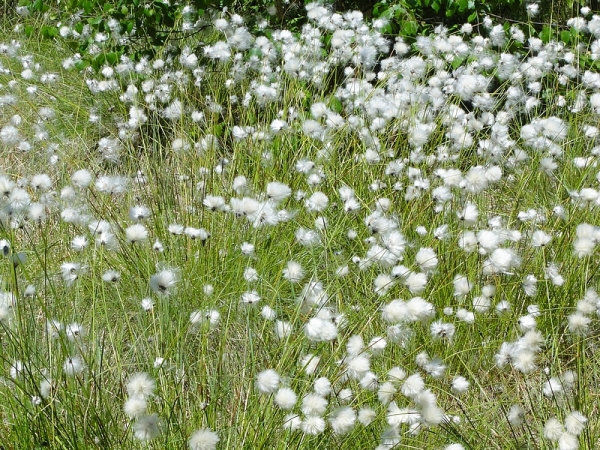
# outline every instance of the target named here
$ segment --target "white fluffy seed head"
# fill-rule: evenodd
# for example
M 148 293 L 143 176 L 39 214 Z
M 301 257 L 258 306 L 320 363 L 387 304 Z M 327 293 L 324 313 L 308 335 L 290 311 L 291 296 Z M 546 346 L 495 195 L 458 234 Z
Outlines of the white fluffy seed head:
M 395 387 L 392 382 L 388 381 L 383 383 L 379 386 L 378 395 L 378 400 L 384 405 L 389 404 L 392 400 L 397 391 Z
M 124 407 L 124 411 L 127 416 L 132 419 L 137 418 L 147 413 L 147 402 L 145 398 L 139 397 L 129 397 L 125 402 Z
M 572 411 L 565 419 L 565 428 L 567 432 L 576 436 L 579 436 L 584 429 L 586 425 L 588 419 L 579 411 Z
M 423 379 L 419 373 L 414 374 L 409 376 L 404 382 L 401 388 L 402 394 L 408 397 L 413 397 L 420 393 L 424 388 L 425 384 Z
M 548 420 L 544 426 L 544 430 L 543 431 L 544 437 L 554 442 L 558 441 L 558 440 L 564 432 L 563 426 L 557 419 L 553 417 Z
M 323 418 L 318 416 L 308 416 L 301 422 L 300 427 L 302 431 L 306 434 L 311 435 L 317 435 L 321 433 L 325 430 L 326 424 Z
M 397 366 L 394 367 L 388 371 L 388 374 L 389 380 L 396 383 L 401 381 L 405 379 L 407 374 L 405 370 Z
M 525 415 L 525 411 L 522 406 L 516 404 L 512 405 L 508 413 L 508 420 L 511 425 L 515 426 L 519 426 L 523 424 L 524 419 Z
M 188 444 L 190 450 L 215 450 L 220 439 L 217 433 L 207 428 L 202 428 L 202 429 L 195 431 L 190 437 Z
M 130 397 L 138 397 L 146 399 L 153 395 L 154 389 L 156 388 L 156 384 L 154 380 L 148 373 L 143 372 L 139 372 L 132 375 L 129 379 L 127 385 L 127 392 Z
M 280 388 L 277 392 L 274 399 L 275 404 L 280 408 L 284 410 L 288 410 L 292 409 L 295 405 L 297 400 L 297 396 L 293 390 L 289 388 Z
M 470 385 L 470 383 L 465 377 L 461 376 L 457 376 L 453 379 L 451 388 L 453 392 L 459 394 L 463 393 L 467 391 Z
M 324 398 L 316 393 L 309 393 L 303 397 L 301 409 L 303 414 L 310 416 L 319 416 L 323 415 L 328 405 L 328 401 Z
M 131 243 L 135 243 L 147 241 L 148 237 L 148 231 L 144 225 L 139 223 L 130 226 L 125 230 L 126 236 L 127 241 Z
M 329 379 L 325 377 L 321 377 L 314 381 L 313 387 L 315 392 L 315 393 L 323 397 L 327 397 L 331 392 L 332 387 Z
M 359 409 L 358 416 L 358 421 L 365 426 L 367 426 L 372 423 L 375 419 L 377 415 L 377 414 L 373 409 L 366 407 Z
M 269 394 L 274 392 L 278 389 L 280 381 L 279 374 L 275 370 L 271 369 L 267 369 L 259 373 L 256 378 L 256 387 L 261 393 L 265 394 Z
M 579 450 L 579 441 L 578 437 L 568 432 L 566 432 L 561 434 L 561 435 L 558 439 L 558 450 Z
M 318 366 L 321 358 L 313 354 L 308 354 L 303 356 L 300 361 L 300 365 L 308 376 L 314 374 Z
M 345 406 L 333 411 L 329 419 L 332 430 L 335 434 L 342 435 L 346 434 L 354 428 L 355 424 L 357 418 L 356 413 L 351 407 Z

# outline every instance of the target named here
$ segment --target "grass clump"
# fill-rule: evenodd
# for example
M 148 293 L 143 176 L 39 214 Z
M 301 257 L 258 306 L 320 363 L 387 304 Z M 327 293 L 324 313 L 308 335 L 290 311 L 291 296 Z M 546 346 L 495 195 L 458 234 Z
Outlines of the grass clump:
M 575 20 L 580 38 L 574 46 L 553 40 L 526 39 L 517 26 L 507 29 L 486 18 L 478 35 L 466 24 L 458 35 L 442 27 L 408 45 L 400 37 L 391 42 L 357 12 L 334 13 L 321 4 L 310 4 L 309 21 L 299 34 L 280 29 L 261 37 L 251 34 L 241 17 L 223 10 L 180 48 L 137 63 L 127 57 L 96 72 L 77 67 L 77 55 L 21 35 L 22 25 L 0 37 L 0 251 L 2 366 L 0 432 L 9 448 L 332 448 L 530 448 L 593 449 L 599 442 L 596 412 L 599 297 L 597 293 L 598 192 L 598 75 L 592 63 L 600 34 L 600 19 L 585 12 Z

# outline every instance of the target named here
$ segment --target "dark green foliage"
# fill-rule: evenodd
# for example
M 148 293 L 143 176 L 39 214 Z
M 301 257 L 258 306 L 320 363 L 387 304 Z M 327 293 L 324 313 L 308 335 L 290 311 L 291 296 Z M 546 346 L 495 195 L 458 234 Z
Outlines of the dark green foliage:
M 180 29 L 182 20 L 182 4 L 177 2 L 169 2 L 161 0 L 118 0 L 107 2 L 100 0 L 71 0 L 65 5 L 60 5 L 54 0 L 20 0 L 19 5 L 27 8 L 32 14 L 49 13 L 51 18 L 59 19 L 64 23 L 72 22 L 76 32 L 82 33 L 88 25 L 92 31 L 87 37 L 69 40 L 70 48 L 84 56 L 80 69 L 90 65 L 97 70 L 105 64 L 113 64 L 118 61 L 121 55 L 127 54 L 137 60 L 144 56 L 150 56 L 169 40 L 186 37 Z M 127 43 L 112 43 L 109 51 L 92 58 L 87 51 L 94 42 L 93 37 L 97 33 L 104 33 L 108 36 L 128 36 Z M 195 8 L 187 12 L 186 20 L 194 22 L 203 17 L 207 9 L 225 6 L 232 2 L 226 0 L 191 0 L 184 3 Z M 50 24 L 44 26 L 39 30 L 42 37 L 52 39 L 59 36 L 59 31 L 56 25 Z M 31 28 L 25 30 L 27 35 L 38 31 Z
M 214 8 L 220 9 L 226 6 L 245 17 L 251 32 L 258 34 L 268 34 L 270 29 L 283 28 L 299 31 L 306 22 L 304 4 L 313 0 L 291 0 L 285 3 L 280 0 L 260 0 L 245 1 L 235 0 L 119 0 L 70 0 L 66 3 L 55 0 L 19 0 L 19 5 L 28 9 L 31 14 L 47 14 L 52 20 L 39 28 L 28 26 L 24 29 L 27 35 L 37 34 L 44 38 L 53 39 L 60 36 L 56 23 L 70 23 L 81 36 L 65 38 L 71 49 L 83 57 L 76 65 L 80 70 L 90 66 L 97 70 L 106 65 L 115 65 L 123 54 L 136 61 L 144 57 L 151 57 L 166 44 L 183 40 L 189 34 L 199 32 L 197 27 L 192 31 L 182 31 L 182 22 L 198 23 L 204 19 L 210 23 L 207 11 Z M 525 12 L 526 0 L 322 0 L 335 11 L 360 10 L 367 19 L 384 19 L 388 22 L 381 31 L 388 36 L 402 36 L 410 41 L 442 24 L 449 28 L 458 27 L 467 22 L 477 27 L 486 15 L 493 15 L 497 21 L 529 23 L 525 34 L 538 36 L 546 42 L 550 39 L 559 39 L 568 44 L 577 37 L 573 31 L 556 26 L 556 20 L 578 15 L 579 3 L 573 0 L 541 0 L 541 19 L 548 25 L 543 26 L 528 20 Z M 94 37 L 99 33 L 113 39 L 103 46 L 103 51 L 93 55 L 88 51 L 94 44 Z M 259 31 L 256 27 L 257 21 L 266 18 L 271 22 L 266 30 Z M 183 6 L 194 6 L 186 9 L 184 18 Z
M 17 5 L 17 0 L 5 0 L 2 2 L 0 2 L 0 20 L 2 20 L 6 18 L 9 18 L 15 15 L 15 9 Z

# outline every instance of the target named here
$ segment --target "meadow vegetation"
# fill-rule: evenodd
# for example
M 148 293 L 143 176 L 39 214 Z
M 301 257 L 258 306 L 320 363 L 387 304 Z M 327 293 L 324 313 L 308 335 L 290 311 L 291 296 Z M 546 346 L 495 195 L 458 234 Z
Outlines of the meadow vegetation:
M 490 17 L 449 29 L 440 25 L 425 35 L 389 36 L 386 17 L 367 19 L 358 11 L 336 12 L 328 4 L 306 4 L 306 23 L 296 30 L 275 27 L 267 14 L 246 19 L 231 9 L 199 11 L 182 4 L 176 19 L 186 37 L 168 40 L 150 54 L 127 54 L 140 30 L 109 21 L 101 31 L 83 16 L 36 15 L 23 5 L 0 25 L 0 446 L 5 449 L 258 449 L 599 449 L 599 370 L 600 115 L 600 17 L 585 7 L 561 27 L 533 27 L 540 5 L 528 3 L 522 23 L 501 23 Z M 50 26 L 58 35 L 45 40 Z

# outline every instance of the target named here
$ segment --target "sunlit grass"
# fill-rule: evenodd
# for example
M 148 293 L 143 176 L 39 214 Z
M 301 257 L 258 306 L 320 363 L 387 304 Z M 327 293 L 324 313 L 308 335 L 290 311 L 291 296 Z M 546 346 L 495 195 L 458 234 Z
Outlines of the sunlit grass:
M 555 72 L 565 65 L 558 56 L 538 79 L 572 102 L 563 108 L 517 76 L 501 83 L 489 114 L 473 105 L 467 78 L 436 94 L 440 78 L 472 73 L 492 78 L 496 69 L 479 69 L 480 51 L 453 73 L 439 55 L 421 59 L 427 70 L 412 80 L 406 57 L 396 56 L 398 68 L 368 84 L 369 66 L 343 61 L 351 70 L 343 80 L 322 82 L 284 69 L 285 60 L 246 61 L 245 75 L 234 81 L 237 62 L 206 60 L 200 86 L 194 86 L 192 71 L 168 60 L 173 69 L 152 69 L 114 77 L 118 90 L 92 93 L 87 84 L 113 78 L 61 67 L 68 53 L 61 45 L 6 32 L 0 38 L 7 46 L 0 56 L 0 120 L 2 188 L 2 205 L 1 316 L 2 332 L 0 430 L 6 448 L 214 448 L 214 435 L 192 433 L 205 428 L 218 433 L 218 448 L 457 448 L 577 448 L 596 449 L 600 433 L 594 418 L 598 392 L 598 298 L 589 292 L 597 286 L 598 195 L 596 133 L 583 137 L 583 125 L 597 126 L 598 115 L 587 105 L 574 113 L 568 109 L 580 90 L 596 92 L 575 80 L 557 84 Z M 582 429 L 568 425 L 556 446 L 544 428 L 554 416 L 562 423 L 575 410 L 589 419 Z M 511 85 L 523 89 L 522 96 L 547 102 L 530 109 L 506 93 Z M 130 383 L 143 372 L 156 386 L 136 396 Z M 524 124 L 555 117 L 556 121 L 542 122 L 536 139 L 520 134 Z M 287 184 L 291 192 L 269 200 L 268 182 Z M 267 101 L 256 93 L 257 83 L 270 87 L 276 81 L 276 97 Z M 412 394 L 404 377 L 420 374 L 425 383 Z M 290 388 L 298 397 L 289 405 L 277 395 L 280 387 Z M 223 35 L 211 31 L 189 43 L 222 41 Z M 552 239 L 545 245 L 533 245 L 535 232 L 544 231 Z M 132 125 L 131 106 L 139 107 L 147 119 Z M 492 154 L 484 140 L 512 143 Z M 80 169 L 89 170 L 89 187 L 72 176 Z M 444 180 L 448 169 L 459 169 L 460 184 Z M 48 174 L 51 185 L 34 187 L 36 174 Z M 175 98 L 184 106 L 177 117 L 167 118 Z M 266 383 L 257 375 L 270 368 L 279 375 Z M 399 424 L 394 407 L 412 409 Z M 21 188 L 29 194 L 24 208 L 17 208 Z M 302 272 L 292 278 L 289 261 L 301 264 Z M 137 221 L 144 227 L 138 241 L 130 227 Z M 161 89 L 172 90 L 168 101 L 155 100 Z M 328 406 L 319 409 L 319 399 L 304 397 L 315 390 Z M 130 99 L 124 94 L 131 83 L 141 90 Z M 140 217 L 129 215 L 135 205 L 148 208 Z M 54 84 L 40 81 L 46 73 L 58 74 Z M 20 132 L 19 140 L 6 135 L 9 124 Z M 396 299 L 411 303 L 410 308 L 388 306 Z M 431 133 L 424 139 L 418 126 L 429 124 Z M 485 51 L 495 59 L 502 48 L 487 47 Z M 572 324 L 574 311 L 581 311 L 579 329 Z M 237 210 L 235 199 L 245 202 L 248 211 Z M 44 216 L 35 216 L 35 203 L 42 204 Z M 34 68 L 31 80 L 22 75 L 26 68 Z M 473 251 L 464 250 L 471 232 Z M 501 347 L 520 341 L 503 355 Z M 468 218 L 467 205 L 479 214 Z

